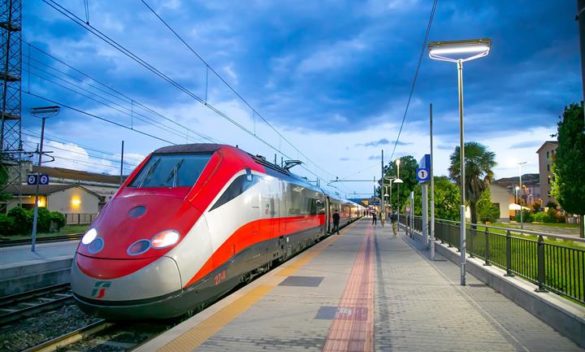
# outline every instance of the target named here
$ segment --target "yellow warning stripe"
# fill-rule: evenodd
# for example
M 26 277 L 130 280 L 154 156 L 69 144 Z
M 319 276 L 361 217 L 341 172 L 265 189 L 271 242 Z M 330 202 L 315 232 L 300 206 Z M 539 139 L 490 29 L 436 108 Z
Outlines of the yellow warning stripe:
M 166 352 L 174 352 L 191 351 L 197 348 L 237 317 L 246 311 L 278 285 L 281 281 L 271 280 L 271 283 L 260 285 L 217 312 L 205 320 L 162 347 L 157 351 Z M 328 241 L 322 242 L 308 251 L 304 253 L 288 264 L 286 262 L 276 274 L 279 276 L 289 276 L 295 273 L 337 240 L 340 236 L 335 236 Z

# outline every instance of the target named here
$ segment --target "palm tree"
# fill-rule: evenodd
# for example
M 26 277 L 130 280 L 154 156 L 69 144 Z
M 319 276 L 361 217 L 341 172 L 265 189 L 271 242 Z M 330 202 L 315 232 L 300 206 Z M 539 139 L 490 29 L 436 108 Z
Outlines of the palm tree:
M 465 190 L 466 198 L 469 203 L 471 215 L 471 224 L 477 224 L 477 204 L 483 191 L 488 188 L 493 179 L 493 173 L 492 168 L 496 166 L 495 157 L 495 153 L 488 151 L 486 147 L 479 143 L 475 142 L 469 142 L 464 145 L 465 151 L 465 177 L 466 185 Z M 449 168 L 450 177 L 460 185 L 460 147 L 456 147 L 454 153 L 450 156 L 451 164 Z

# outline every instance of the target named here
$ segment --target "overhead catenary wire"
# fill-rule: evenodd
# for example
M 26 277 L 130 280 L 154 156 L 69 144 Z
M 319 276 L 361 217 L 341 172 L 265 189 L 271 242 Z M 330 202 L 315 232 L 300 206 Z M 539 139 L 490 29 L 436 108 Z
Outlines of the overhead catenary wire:
M 119 123 L 91 113 L 64 103 L 60 101 L 42 96 L 31 92 L 26 92 L 25 94 L 38 98 L 45 101 L 77 112 L 85 115 L 117 126 L 149 137 L 166 143 L 176 145 L 176 143 L 159 137 L 154 135 L 137 129 L 133 129 L 125 125 Z
M 410 105 L 415 88 L 419 72 L 426 49 L 427 45 L 428 39 L 432 25 L 433 20 L 436 10 L 438 4 L 438 0 L 434 0 L 430 14 L 429 19 L 426 30 L 424 40 L 422 44 L 421 49 L 418 60 L 413 79 L 411 85 L 409 95 L 404 112 L 398 134 L 395 141 L 392 153 L 389 160 L 393 160 L 394 155 L 398 144 L 400 139 L 401 133 L 403 129 Z
M 148 124 L 149 121 L 159 128 L 169 133 L 175 133 L 173 134 L 183 137 L 182 131 L 177 130 L 158 123 L 153 119 L 148 117 L 142 118 L 143 115 L 138 114 L 136 115 L 132 115 L 131 110 L 127 108 L 115 103 L 108 100 L 98 95 L 98 97 L 103 99 L 106 101 L 102 101 L 89 95 L 96 95 L 96 94 L 80 88 L 74 85 L 74 88 L 65 86 L 65 85 L 37 74 L 31 72 L 32 75 L 44 80 L 52 83 L 86 98 L 90 100 L 103 105 L 121 113 L 137 119 L 144 122 Z M 81 90 L 88 93 L 88 94 L 83 93 L 78 90 Z M 73 84 L 70 82 L 65 81 L 67 84 Z M 130 129 L 135 129 L 132 125 Z M 116 106 L 110 105 L 112 104 Z
M 77 141 L 68 140 L 61 137 L 57 137 L 48 131 L 45 131 L 45 136 L 43 137 L 47 140 L 63 144 L 71 144 L 92 152 L 107 155 L 112 155 L 112 152 L 95 149 L 94 147 L 90 147 L 80 143 Z M 23 135 L 27 135 L 25 136 L 40 138 L 40 134 L 32 130 L 27 128 L 23 128 Z
M 200 132 L 194 130 L 180 123 L 145 105 L 139 101 L 98 80 L 86 73 L 67 63 L 61 59 L 30 43 L 28 43 L 30 47 L 61 64 L 69 69 L 94 82 L 99 86 L 88 84 L 90 86 L 110 96 L 119 100 L 133 105 L 157 116 L 164 120 L 173 124 L 180 128 L 184 131 L 188 131 L 193 134 L 198 136 L 212 143 L 218 143 L 215 139 Z M 50 66 L 46 66 L 50 69 L 60 73 L 75 80 L 74 76 Z M 79 80 L 79 82 L 84 83 L 83 81 Z M 33 59 L 33 61 L 39 61 L 34 59 Z M 142 113 L 141 116 L 145 116 Z
M 54 142 L 52 144 L 48 144 L 47 147 L 51 149 L 55 149 L 73 154 L 111 162 L 120 164 L 120 159 L 114 159 L 96 155 L 86 151 L 85 153 L 78 151 L 57 146 L 54 143 L 64 144 L 64 143 L 56 141 L 52 139 L 45 137 L 45 142 Z M 35 138 L 40 138 L 40 136 L 31 133 L 27 133 L 23 132 L 22 135 Z M 123 164 L 132 167 L 136 167 L 138 164 L 125 160 Z M 28 143 L 34 146 L 35 142 L 34 140 L 29 140 L 25 143 Z M 56 157 L 55 155 L 52 156 Z
M 412 83 L 411 84 L 409 94 L 402 119 L 398 134 L 396 138 L 392 152 L 389 159 L 391 163 L 394 157 L 397 146 L 399 142 L 400 138 L 409 109 L 410 104 L 413 96 L 420 68 L 425 51 L 426 53 L 426 48 L 435 13 L 438 5 L 438 0 L 434 0 L 429 17 L 424 39 L 419 56 Z M 345 176 L 344 178 L 353 176 L 361 173 L 365 171 L 373 169 L 379 167 L 377 163 L 367 168 L 362 169 L 355 173 Z
M 208 108 L 217 114 L 273 150 L 290 159 L 293 159 L 288 155 L 251 131 L 241 124 L 211 104 L 210 104 L 165 74 L 105 34 L 94 27 L 86 23 L 70 11 L 53 0 L 42 0 L 48 5 L 86 30 L 99 38 L 136 62 L 173 86 Z M 311 170 L 303 166 L 304 171 L 305 170 L 318 178 L 322 178 Z
M 314 162 L 291 142 L 262 115 L 226 80 L 188 43 L 183 39 L 181 35 L 170 26 L 145 0 L 141 0 L 144 5 L 153 13 L 168 30 L 172 32 L 175 37 L 192 53 L 204 64 L 206 68 L 212 72 L 217 77 L 250 109 L 252 113 L 252 117 L 257 116 L 261 119 L 284 141 L 314 166 L 323 172 L 333 176 L 330 172 L 321 168 L 318 164 Z

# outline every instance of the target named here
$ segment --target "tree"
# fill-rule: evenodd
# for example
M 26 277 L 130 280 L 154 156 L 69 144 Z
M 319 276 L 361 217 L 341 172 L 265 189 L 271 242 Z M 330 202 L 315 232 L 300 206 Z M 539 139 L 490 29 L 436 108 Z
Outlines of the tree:
M 464 144 L 465 152 L 465 192 L 466 198 L 469 204 L 471 215 L 471 224 L 477 224 L 477 204 L 483 191 L 488 188 L 493 178 L 493 173 L 492 168 L 496 166 L 495 157 L 495 153 L 488 151 L 486 147 L 479 143 L 475 142 L 469 142 Z M 450 177 L 459 184 L 461 176 L 460 153 L 460 147 L 456 147 L 454 153 L 450 156 L 451 162 L 449 169 Z
M 418 182 L 416 179 L 416 169 L 418 168 L 418 164 L 412 155 L 400 157 L 400 179 L 404 182 L 399 185 L 392 183 L 392 195 L 391 204 L 395 206 L 400 202 L 398 209 L 403 210 L 404 206 L 407 202 L 411 191 L 413 191 Z M 384 174 L 386 178 L 397 177 L 397 167 L 394 160 L 388 163 L 384 168 Z M 390 195 L 389 186 L 391 181 L 385 181 L 389 193 Z
M 440 176 L 434 178 L 435 183 L 434 186 L 435 216 L 436 219 L 456 220 L 459 218 L 459 188 L 445 176 Z M 415 215 L 422 215 L 422 188 L 420 184 L 415 187 Z M 429 193 L 430 191 L 430 185 L 429 187 Z
M 434 177 L 434 184 L 435 190 L 434 194 L 435 204 L 435 217 L 439 219 L 456 220 L 459 218 L 459 206 L 460 196 L 459 187 L 453 183 L 445 176 Z
M 491 202 L 491 195 L 489 186 L 481 195 L 477 203 L 477 210 L 480 221 L 484 223 L 491 222 L 491 223 L 495 222 L 499 219 L 500 215 L 500 211 L 499 207 L 495 204 Z
M 582 181 L 585 174 L 585 125 L 583 111 L 583 107 L 576 104 L 572 104 L 566 108 L 558 124 L 558 147 L 556 151 L 556 158 L 554 162 L 553 169 L 554 177 L 551 192 L 564 210 L 571 213 L 580 215 L 580 236 L 585 238 L 585 225 L 583 219 L 585 212 L 585 182 Z

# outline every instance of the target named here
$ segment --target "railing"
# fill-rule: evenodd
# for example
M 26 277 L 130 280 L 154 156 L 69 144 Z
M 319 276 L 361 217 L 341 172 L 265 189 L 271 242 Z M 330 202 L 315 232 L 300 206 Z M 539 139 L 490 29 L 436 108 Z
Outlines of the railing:
M 517 229 L 495 227 L 491 226 L 466 224 L 466 250 L 470 257 L 477 257 L 484 260 L 485 265 L 495 265 L 505 270 L 507 276 L 519 276 L 537 285 L 537 291 L 551 291 L 585 304 L 585 240 L 568 236 L 547 234 Z M 456 247 L 459 251 L 460 241 L 460 223 L 446 220 L 435 220 L 435 238 L 450 247 Z M 414 231 L 422 232 L 422 217 L 414 217 Z M 401 223 L 407 227 L 408 221 L 406 216 L 401 215 Z
M 83 213 L 68 213 L 64 214 L 66 218 L 66 224 L 69 225 L 83 225 L 90 224 L 97 216 L 97 214 Z

